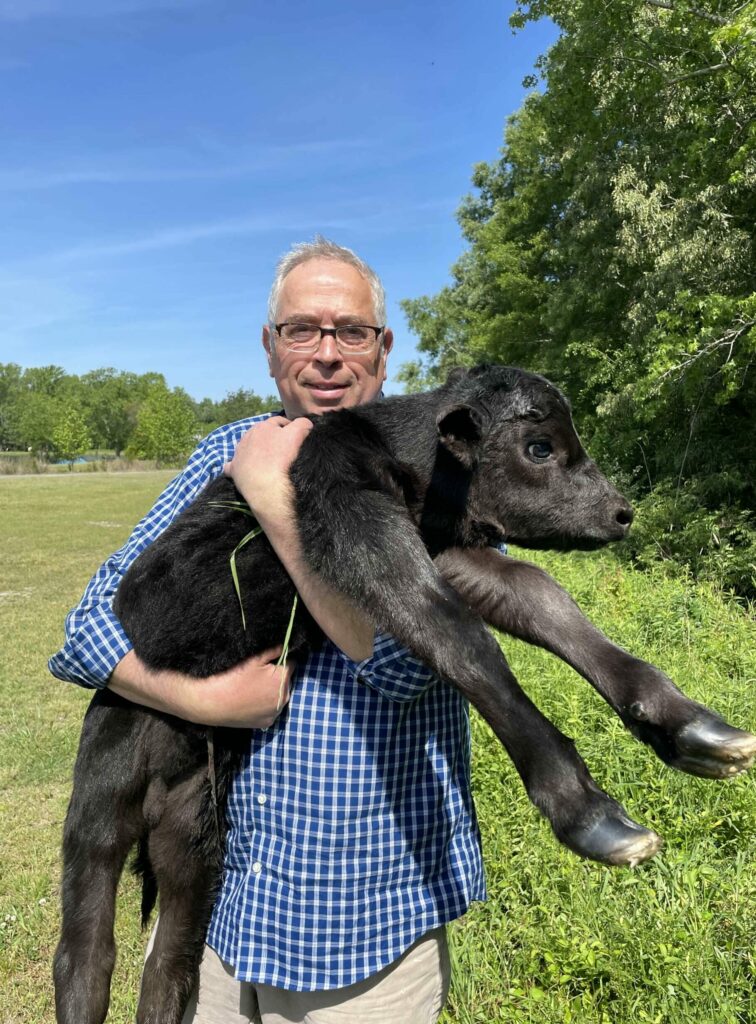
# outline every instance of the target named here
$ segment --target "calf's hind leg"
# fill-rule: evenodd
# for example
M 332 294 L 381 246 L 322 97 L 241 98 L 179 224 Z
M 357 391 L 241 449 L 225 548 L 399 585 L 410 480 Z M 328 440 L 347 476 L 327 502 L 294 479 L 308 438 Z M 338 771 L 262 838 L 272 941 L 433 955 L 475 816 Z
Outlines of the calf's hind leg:
M 150 834 L 148 844 L 150 866 L 156 879 L 159 895 L 159 916 L 152 949 L 145 963 L 136 1024 L 179 1024 L 196 981 L 205 938 L 221 874 L 222 854 L 212 811 L 209 806 L 206 771 L 201 770 L 168 791 L 160 821 Z
M 720 716 L 685 696 L 661 670 L 616 646 L 587 620 L 569 594 L 538 566 L 488 550 L 451 549 L 436 557 L 435 564 L 444 577 L 485 620 L 504 632 L 551 651 L 574 668 L 592 684 L 639 739 L 651 746 L 665 763 L 691 774 L 711 778 L 725 778 L 748 769 L 756 756 L 756 736 L 727 724 Z
M 108 1011 L 111 977 L 115 961 L 115 947 L 113 931 L 117 887 L 126 857 L 138 834 L 139 826 L 135 815 L 117 815 L 110 803 L 87 803 L 75 789 L 66 821 L 63 846 L 62 911 L 61 937 L 54 958 L 54 973 L 56 1017 L 58 1024 L 102 1024 Z
M 116 957 L 113 930 L 117 886 L 128 853 L 144 827 L 141 800 L 141 774 L 136 755 L 139 732 L 144 720 L 133 706 L 105 690 L 97 692 L 86 714 L 75 769 L 73 791 L 66 818 L 63 837 L 62 912 L 61 937 L 53 960 L 57 1024 L 102 1024 L 108 1010 L 111 975 Z
M 660 846 L 659 836 L 631 821 L 619 804 L 598 788 L 572 743 L 547 720 L 520 688 L 493 637 L 452 588 L 439 576 L 404 508 L 383 493 L 350 493 L 341 504 L 331 491 L 333 517 L 309 517 L 301 534 L 308 562 L 331 585 L 361 606 L 379 625 L 394 635 L 440 676 L 458 688 L 485 717 L 509 753 L 533 803 L 540 809 L 561 841 L 581 855 L 610 864 L 635 864 L 652 856 Z M 349 531 L 348 522 L 370 522 L 370 531 Z

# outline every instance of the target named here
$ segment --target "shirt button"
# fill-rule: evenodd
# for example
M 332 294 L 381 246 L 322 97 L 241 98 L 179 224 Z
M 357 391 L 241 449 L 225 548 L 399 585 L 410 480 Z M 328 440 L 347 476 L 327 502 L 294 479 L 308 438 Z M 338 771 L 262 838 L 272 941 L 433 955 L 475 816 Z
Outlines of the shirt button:
M 262 863 L 258 861 L 253 863 L 252 870 L 255 874 L 259 874 L 262 870 Z
M 258 804 L 262 805 L 266 803 L 267 801 L 267 796 L 264 794 L 258 794 L 257 796 L 257 800 Z

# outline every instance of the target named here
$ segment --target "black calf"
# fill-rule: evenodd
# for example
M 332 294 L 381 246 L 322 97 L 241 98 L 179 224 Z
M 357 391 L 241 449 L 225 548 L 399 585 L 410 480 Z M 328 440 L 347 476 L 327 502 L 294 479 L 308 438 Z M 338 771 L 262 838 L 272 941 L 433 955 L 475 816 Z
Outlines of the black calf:
M 637 864 L 659 850 L 659 836 L 635 823 L 595 783 L 574 747 L 524 695 L 483 621 L 556 653 L 586 676 L 635 733 L 669 763 L 685 771 L 718 778 L 746 769 L 756 754 L 756 740 L 687 698 L 657 669 L 617 648 L 588 623 L 566 593 L 542 570 L 496 553 L 489 545 L 504 537 L 529 547 L 594 547 L 625 536 L 633 512 L 579 445 L 564 397 L 543 378 L 508 368 L 482 367 L 452 376 L 446 386 L 432 393 L 392 399 L 318 418 L 291 471 L 304 554 L 311 567 L 470 699 L 491 725 L 512 758 L 532 801 L 549 820 L 557 837 L 582 856 L 613 864 Z M 154 949 L 146 964 L 137 1021 L 178 1024 L 195 976 L 222 862 L 208 777 L 207 730 L 131 705 L 105 690 L 96 694 L 85 720 L 64 838 L 63 932 L 54 963 L 59 1024 L 101 1024 L 106 1012 L 114 952 L 112 930 L 116 883 L 129 849 L 138 840 L 146 885 L 145 915 L 159 887 L 161 911 Z M 248 517 L 217 503 L 239 499 L 231 483 L 220 478 L 134 563 L 118 591 L 116 609 L 140 657 L 153 668 L 173 668 L 197 677 L 211 675 L 281 641 L 295 591 L 264 535 L 240 550 L 237 560 L 248 629 L 244 631 L 228 565 L 229 554 L 249 529 Z M 246 738 L 242 731 L 215 731 L 216 769 L 221 801 Z M 290 649 L 299 656 L 323 636 L 300 603 Z

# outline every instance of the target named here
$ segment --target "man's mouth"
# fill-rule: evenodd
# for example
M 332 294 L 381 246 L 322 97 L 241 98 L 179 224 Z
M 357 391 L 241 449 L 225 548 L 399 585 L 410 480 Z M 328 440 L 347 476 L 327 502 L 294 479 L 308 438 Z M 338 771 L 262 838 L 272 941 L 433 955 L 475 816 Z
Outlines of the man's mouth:
M 322 398 L 332 398 L 341 396 L 349 386 L 345 383 L 339 383 L 332 381 L 308 381 L 303 384 L 314 396 Z

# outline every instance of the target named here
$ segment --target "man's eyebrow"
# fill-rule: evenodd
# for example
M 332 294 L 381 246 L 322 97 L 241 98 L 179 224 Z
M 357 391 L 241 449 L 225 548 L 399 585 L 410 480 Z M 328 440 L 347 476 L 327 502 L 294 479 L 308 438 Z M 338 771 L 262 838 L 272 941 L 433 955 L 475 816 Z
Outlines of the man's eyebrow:
M 337 326 L 341 325 L 356 324 L 368 324 L 373 322 L 355 313 L 344 312 L 337 315 L 333 321 Z M 295 312 L 290 314 L 286 318 L 286 322 L 304 323 L 316 325 L 320 325 L 320 317 L 310 313 L 299 313 Z
M 284 322 L 310 323 L 315 324 L 319 323 L 319 318 L 311 314 L 294 312 L 286 316 L 286 317 Z

